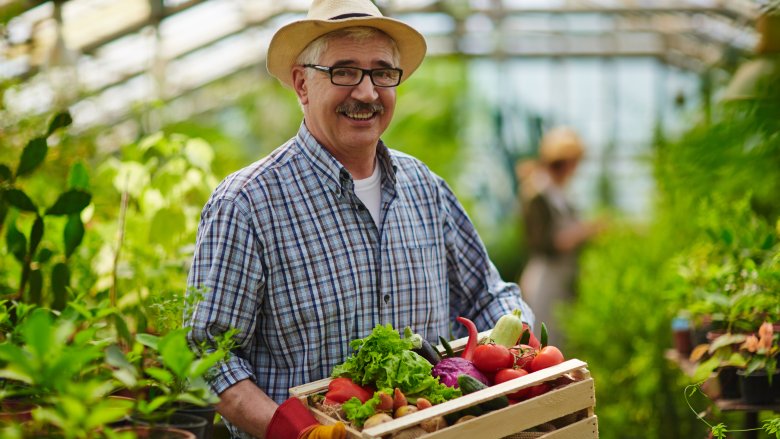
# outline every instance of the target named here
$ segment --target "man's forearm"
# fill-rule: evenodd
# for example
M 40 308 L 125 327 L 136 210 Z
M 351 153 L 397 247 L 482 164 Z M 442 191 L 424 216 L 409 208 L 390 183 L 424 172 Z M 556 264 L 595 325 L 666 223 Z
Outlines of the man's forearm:
M 242 430 L 258 438 L 264 438 L 267 427 L 278 404 L 259 388 L 251 380 L 247 379 L 239 382 L 226 390 L 219 395 L 220 401 L 216 406 L 218 412 L 233 424 Z

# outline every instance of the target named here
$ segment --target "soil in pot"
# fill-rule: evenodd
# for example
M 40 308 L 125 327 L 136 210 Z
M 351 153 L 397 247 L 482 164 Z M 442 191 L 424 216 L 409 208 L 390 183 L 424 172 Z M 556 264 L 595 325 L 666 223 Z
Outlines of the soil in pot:
M 737 372 L 740 380 L 740 387 L 742 395 L 742 399 L 748 404 L 760 405 L 771 404 L 774 400 L 773 386 L 776 381 L 780 380 L 780 371 L 777 371 L 772 377 L 772 384 L 770 385 L 768 373 L 763 369 L 759 369 L 747 375 L 742 369 Z

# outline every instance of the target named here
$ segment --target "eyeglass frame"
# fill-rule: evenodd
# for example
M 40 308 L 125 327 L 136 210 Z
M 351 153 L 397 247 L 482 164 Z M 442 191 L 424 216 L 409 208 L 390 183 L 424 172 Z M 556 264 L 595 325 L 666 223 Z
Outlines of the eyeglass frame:
M 363 69 L 358 67 L 346 66 L 335 66 L 331 67 L 313 64 L 303 64 L 302 67 L 312 68 L 319 71 L 328 73 L 330 80 L 333 85 L 349 87 L 355 86 L 361 84 L 365 76 L 368 75 L 372 84 L 377 87 L 386 88 L 392 88 L 396 87 L 400 84 L 403 74 L 403 70 L 399 68 L 386 67 L 374 69 Z M 333 69 L 347 69 L 360 71 L 361 75 L 358 81 L 353 84 L 339 84 L 333 81 Z M 397 84 L 391 85 L 380 85 L 375 82 L 373 75 L 374 71 L 387 71 L 387 70 L 399 72 Z

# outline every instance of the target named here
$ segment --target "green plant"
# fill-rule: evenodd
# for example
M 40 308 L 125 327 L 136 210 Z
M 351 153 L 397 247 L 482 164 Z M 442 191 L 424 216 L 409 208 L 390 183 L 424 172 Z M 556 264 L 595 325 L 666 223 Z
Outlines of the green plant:
M 0 254 L 0 260 L 7 260 L 9 255 L 20 265 L 19 276 L 0 276 L 0 294 L 4 294 L 6 298 L 19 299 L 38 304 L 49 304 L 56 309 L 63 309 L 68 299 L 68 290 L 72 284 L 68 260 L 82 241 L 84 234 L 84 225 L 79 214 L 90 204 L 91 194 L 87 191 L 88 177 L 84 166 L 77 163 L 71 168 L 66 189 L 51 201 L 51 189 L 33 195 L 24 189 L 22 181 L 39 170 L 47 155 L 50 146 L 49 142 L 60 129 L 69 126 L 72 120 L 68 112 L 55 115 L 50 122 L 46 131 L 28 141 L 14 170 L 6 164 L 0 164 L 0 232 L 6 225 L 5 238 L 5 252 Z M 54 217 L 66 217 L 66 222 L 62 231 L 62 245 L 59 250 L 57 245 L 45 239 L 52 226 L 51 222 Z M 50 270 L 49 288 L 44 288 L 44 267 Z M 51 297 L 44 296 L 45 291 L 51 291 Z M 47 208 L 40 207 L 47 204 Z
M 216 403 L 218 399 L 211 390 L 207 382 L 208 373 L 219 363 L 227 358 L 234 346 L 235 331 L 228 331 L 217 340 L 214 348 L 210 350 L 200 347 L 194 351 L 188 346 L 186 335 L 189 328 L 179 328 L 161 336 L 142 333 L 136 336 L 137 342 L 131 352 L 125 356 L 114 350 L 110 362 L 122 371 L 121 378 L 126 386 L 135 392 L 134 414 L 141 418 L 154 421 L 165 419 L 183 405 L 205 406 Z
M 765 421 L 761 427 L 746 429 L 729 429 L 725 423 L 721 422 L 714 425 L 707 421 L 702 413 L 694 408 L 690 400 L 691 397 L 697 394 L 708 400 L 707 396 L 701 389 L 701 384 L 687 385 L 684 392 L 685 400 L 690 410 L 695 414 L 696 418 L 703 422 L 707 426 L 710 431 L 711 435 L 714 439 L 726 439 L 726 433 L 740 433 L 752 431 L 764 430 L 766 433 L 775 435 L 776 438 L 780 439 L 780 416 L 775 416 Z
M 130 412 L 131 403 L 106 397 L 120 386 L 104 362 L 105 351 L 115 341 L 106 331 L 110 326 L 103 319 L 109 312 L 105 307 L 86 318 L 81 311 L 68 307 L 61 313 L 34 306 L 23 306 L 17 309 L 14 305 L 5 308 L 15 314 L 18 322 L 13 331 L 0 345 L 0 400 L 15 399 L 33 404 L 32 419 L 25 423 L 13 422 L 0 425 L 8 436 L 32 437 L 51 436 L 69 438 L 85 438 L 100 437 L 106 425 L 120 420 Z

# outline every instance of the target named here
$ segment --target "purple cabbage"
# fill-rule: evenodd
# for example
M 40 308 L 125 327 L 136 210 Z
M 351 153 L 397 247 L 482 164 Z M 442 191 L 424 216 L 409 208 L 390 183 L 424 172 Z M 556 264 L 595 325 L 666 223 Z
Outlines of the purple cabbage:
M 432 368 L 432 375 L 439 378 L 441 383 L 454 388 L 458 388 L 457 376 L 464 374 L 470 375 L 486 385 L 490 385 L 486 376 L 476 368 L 472 362 L 461 357 L 449 357 L 441 360 Z

